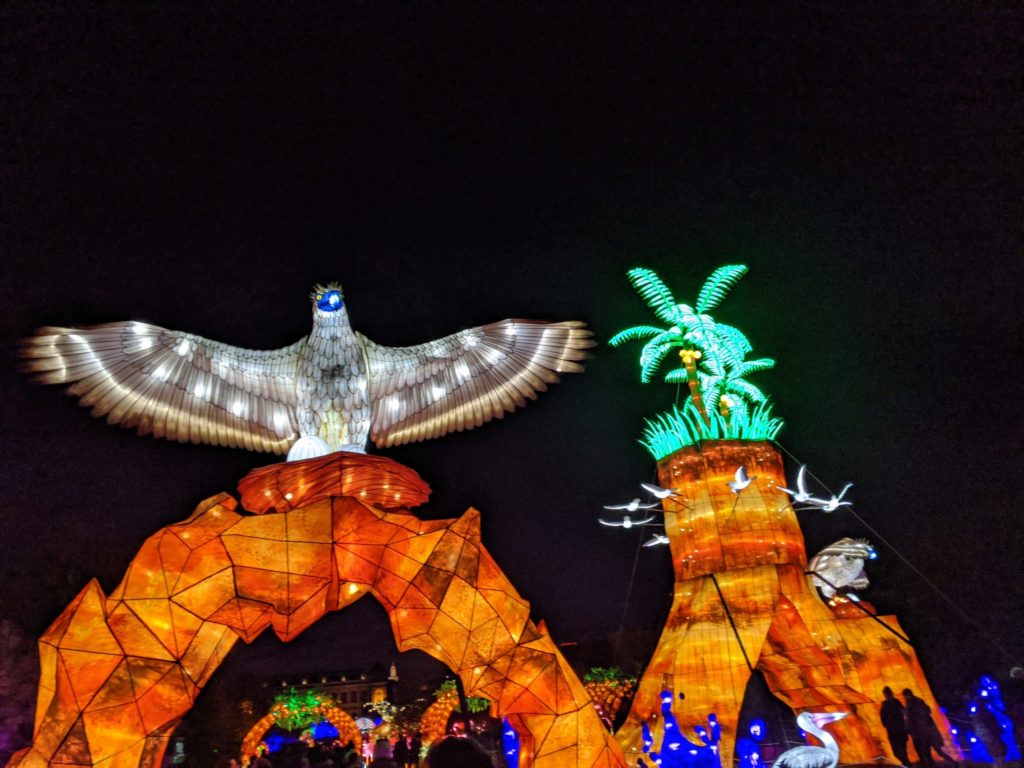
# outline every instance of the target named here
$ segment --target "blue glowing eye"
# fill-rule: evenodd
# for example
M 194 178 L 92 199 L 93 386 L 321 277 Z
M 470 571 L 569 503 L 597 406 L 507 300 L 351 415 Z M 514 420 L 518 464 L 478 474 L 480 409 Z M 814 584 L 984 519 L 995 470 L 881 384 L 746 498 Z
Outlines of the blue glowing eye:
M 877 558 L 877 553 L 873 550 L 871 550 L 869 555 L 869 559 L 873 560 Z
M 343 307 L 343 303 L 340 291 L 336 290 L 331 290 L 318 295 L 316 299 L 316 304 L 319 309 L 325 311 L 335 311 Z

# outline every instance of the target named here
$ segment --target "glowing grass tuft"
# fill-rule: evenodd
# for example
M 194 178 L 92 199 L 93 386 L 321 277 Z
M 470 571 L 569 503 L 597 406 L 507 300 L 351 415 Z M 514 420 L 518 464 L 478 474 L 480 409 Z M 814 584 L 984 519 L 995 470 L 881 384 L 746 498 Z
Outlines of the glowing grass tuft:
M 709 423 L 705 423 L 698 410 L 691 400 L 687 400 L 683 408 L 674 407 L 672 411 L 661 414 L 653 420 L 645 420 L 647 424 L 641 442 L 657 461 L 685 447 L 696 445 L 705 440 L 773 440 L 783 425 L 782 419 L 771 415 L 771 405 L 763 403 L 748 411 L 735 411 L 727 418 L 716 411 L 708 411 Z

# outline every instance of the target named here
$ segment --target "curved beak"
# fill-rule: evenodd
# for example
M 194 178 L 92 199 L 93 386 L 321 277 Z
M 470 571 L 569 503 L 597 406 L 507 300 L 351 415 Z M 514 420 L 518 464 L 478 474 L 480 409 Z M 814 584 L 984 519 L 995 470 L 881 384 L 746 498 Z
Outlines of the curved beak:
M 851 713 L 843 712 L 827 712 L 825 713 L 813 713 L 811 717 L 814 723 L 819 727 L 832 723 L 847 717 Z

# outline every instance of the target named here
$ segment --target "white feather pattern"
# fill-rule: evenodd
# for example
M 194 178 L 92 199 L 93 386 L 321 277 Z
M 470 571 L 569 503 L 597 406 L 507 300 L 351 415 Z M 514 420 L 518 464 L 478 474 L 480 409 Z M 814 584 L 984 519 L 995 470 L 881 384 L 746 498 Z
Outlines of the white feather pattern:
M 372 407 L 371 439 L 379 448 L 434 438 L 450 432 L 471 429 L 514 410 L 558 380 L 561 373 L 582 372 L 587 349 L 594 346 L 591 332 L 580 322 L 547 323 L 536 321 L 510 319 L 463 331 L 432 342 L 404 348 L 382 347 L 360 335 L 368 363 L 367 375 Z
M 297 438 L 295 377 L 303 341 L 279 350 L 255 351 L 238 348 L 193 335 L 138 322 L 119 322 L 78 329 L 47 327 L 22 342 L 21 354 L 27 359 L 24 367 L 44 384 L 71 384 L 67 392 L 76 396 L 98 416 L 106 416 L 107 422 L 180 442 L 203 443 L 283 454 Z

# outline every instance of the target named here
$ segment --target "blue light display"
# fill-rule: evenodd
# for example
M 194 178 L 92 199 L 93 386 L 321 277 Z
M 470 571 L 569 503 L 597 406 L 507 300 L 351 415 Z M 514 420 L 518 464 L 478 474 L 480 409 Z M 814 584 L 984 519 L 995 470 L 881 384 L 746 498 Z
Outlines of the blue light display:
M 735 752 L 740 768 L 764 768 L 765 765 L 761 748 L 761 743 L 765 738 L 767 731 L 765 722 L 760 719 L 753 719 L 748 726 L 748 734 L 737 740 Z
M 340 291 L 336 290 L 329 290 L 319 295 L 316 300 L 318 309 L 331 312 L 339 310 L 343 307 L 343 303 Z
M 697 726 L 694 730 L 697 742 L 689 740 L 682 733 L 672 709 L 673 693 L 667 690 L 661 693 L 663 734 L 659 752 L 654 751 L 654 738 L 647 723 L 642 724 L 643 752 L 660 768 L 722 768 L 717 746 L 721 739 L 721 731 L 715 713 L 707 716 L 708 727 Z M 640 759 L 637 764 L 647 768 L 647 763 Z
M 336 739 L 340 736 L 337 728 L 328 721 L 326 720 L 316 724 L 312 728 L 312 734 L 314 738 L 318 740 L 323 739 Z
M 993 759 L 983 740 L 975 732 L 979 707 L 984 707 L 994 715 L 999 727 L 1001 740 L 1006 746 L 1005 762 L 1020 761 L 1021 751 L 1014 738 L 1013 724 L 1007 714 L 998 683 L 988 675 L 980 677 L 976 698 L 968 707 L 968 713 L 975 729 L 953 730 L 969 761 L 977 763 L 994 763 Z
M 520 744 L 520 740 L 518 734 L 506 718 L 502 720 L 502 748 L 508 768 L 518 768 L 519 764 Z

